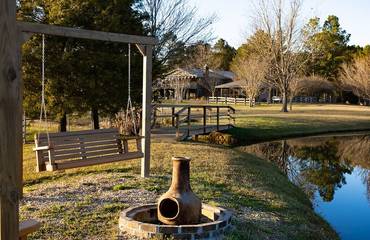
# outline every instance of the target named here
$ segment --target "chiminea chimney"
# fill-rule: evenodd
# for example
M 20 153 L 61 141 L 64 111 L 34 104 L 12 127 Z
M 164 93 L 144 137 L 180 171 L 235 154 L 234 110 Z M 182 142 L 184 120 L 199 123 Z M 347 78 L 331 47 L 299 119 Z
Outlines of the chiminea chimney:
M 169 189 L 166 193 L 161 196 L 158 202 L 158 218 L 162 223 L 170 225 L 181 225 L 196 224 L 200 222 L 201 212 L 201 202 L 199 198 L 192 192 L 190 184 L 190 158 L 182 157 L 172 157 L 173 165 L 173 170 L 172 181 L 171 185 Z

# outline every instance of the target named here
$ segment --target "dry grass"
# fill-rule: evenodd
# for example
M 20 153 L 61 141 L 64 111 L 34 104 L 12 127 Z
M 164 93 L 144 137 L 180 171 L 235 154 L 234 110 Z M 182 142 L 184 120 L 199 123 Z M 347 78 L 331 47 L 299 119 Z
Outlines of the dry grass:
M 95 202 L 98 198 L 95 192 L 79 192 L 73 191 L 73 198 L 68 198 L 65 202 L 51 201 L 48 208 L 28 207 L 22 208 L 21 215 L 29 217 L 34 216 L 45 223 L 44 228 L 32 239 L 76 239 L 77 235 L 84 239 L 111 239 L 117 233 L 116 229 L 119 212 L 128 205 L 124 195 L 128 197 L 132 189 L 142 189 L 151 192 L 153 196 L 158 196 L 169 187 L 171 170 L 171 157 L 176 155 L 192 157 L 192 182 L 193 190 L 207 203 L 224 206 L 234 211 L 238 218 L 233 222 L 237 227 L 235 232 L 228 236 L 231 239 L 337 239 L 336 235 L 324 221 L 314 213 L 310 202 L 300 190 L 289 182 L 285 176 L 276 168 L 267 162 L 252 155 L 247 154 L 234 149 L 191 143 L 181 143 L 155 142 L 152 149 L 152 177 L 148 179 L 139 179 L 139 161 L 132 161 L 53 173 L 31 173 L 26 181 L 25 198 L 33 198 L 40 189 L 45 189 L 44 195 L 39 198 L 40 204 L 46 199 L 52 198 L 53 192 L 47 192 L 60 185 L 68 186 L 64 192 L 60 190 L 60 195 L 68 195 L 70 190 L 79 184 L 86 183 L 87 179 L 99 179 L 103 174 L 111 185 L 105 183 L 104 188 L 105 194 L 118 190 L 123 191 L 120 199 L 109 199 L 99 205 Z M 32 169 L 34 163 L 31 158 L 25 162 L 26 169 Z M 137 203 L 143 203 L 138 195 Z M 116 185 L 122 178 L 123 184 Z M 50 222 L 55 223 L 51 227 Z M 99 182 L 94 183 L 99 186 Z
M 119 212 L 133 202 L 127 201 L 136 190 L 151 195 L 153 200 L 170 186 L 171 156 L 188 156 L 192 158 L 192 189 L 207 203 L 224 206 L 233 210 L 237 218 L 233 221 L 237 229 L 227 239 L 339 239 L 336 234 L 325 221 L 314 212 L 309 200 L 300 189 L 293 185 L 277 168 L 266 161 L 236 149 L 193 143 L 183 143 L 154 140 L 152 146 L 152 177 L 148 179 L 140 179 L 140 162 L 136 160 L 51 173 L 34 173 L 35 161 L 31 143 L 24 146 L 24 167 L 25 195 L 26 199 L 38 199 L 32 203 L 39 206 L 23 204 L 21 210 L 22 218 L 34 217 L 42 221 L 45 226 L 30 239 L 112 239 L 116 235 Z M 363 107 L 328 105 L 324 106 L 314 105 L 301 105 L 295 107 L 296 111 L 286 114 L 281 114 L 278 106 L 262 106 L 252 109 L 238 107 L 237 133 L 245 138 L 253 137 L 250 142 L 277 137 L 285 137 L 297 134 L 310 134 L 329 130 L 334 131 L 349 129 L 370 128 L 370 109 Z M 62 202 L 55 200 L 52 189 L 57 189 L 64 200 Z M 133 203 L 143 203 L 149 199 L 139 197 Z M 95 191 L 90 192 L 91 184 L 103 194 L 99 194 Z M 45 200 L 49 201 L 47 207 L 42 207 Z M 88 189 L 83 191 L 70 191 L 74 189 Z M 103 177 L 105 182 L 99 182 Z

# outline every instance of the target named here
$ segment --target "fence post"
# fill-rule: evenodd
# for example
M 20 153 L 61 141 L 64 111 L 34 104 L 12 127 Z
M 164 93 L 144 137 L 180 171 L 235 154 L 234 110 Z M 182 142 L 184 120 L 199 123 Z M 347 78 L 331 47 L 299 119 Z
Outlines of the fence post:
M 206 131 L 206 108 L 207 107 L 203 106 L 203 132 L 205 135 Z
M 187 127 L 187 137 L 191 136 L 190 135 L 191 120 L 191 107 L 188 107 L 188 114 L 187 118 L 188 122 Z
M 217 115 L 216 113 L 217 117 L 216 115 L 217 119 L 217 123 L 215 124 L 217 124 L 216 129 L 217 127 L 217 131 L 219 131 L 219 108 L 217 105 Z
M 176 118 L 176 138 L 179 138 L 180 136 L 179 121 L 179 116 L 177 113 Z
M 175 124 L 175 107 L 172 107 L 171 110 L 172 125 L 174 128 Z
M 231 123 L 231 114 L 230 107 L 228 107 L 228 112 L 229 126 Z

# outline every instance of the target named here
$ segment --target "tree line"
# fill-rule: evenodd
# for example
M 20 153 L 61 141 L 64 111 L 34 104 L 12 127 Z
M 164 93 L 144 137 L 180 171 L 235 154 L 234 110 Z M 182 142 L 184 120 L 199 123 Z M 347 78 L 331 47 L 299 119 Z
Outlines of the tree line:
M 282 98 L 282 112 L 288 112 L 288 103 L 292 104 L 293 98 L 304 91 L 310 91 L 310 88 L 329 83 L 334 86 L 337 96 L 341 97 L 342 90 L 350 90 L 360 98 L 370 99 L 370 67 L 369 46 L 364 47 L 349 45 L 350 35 L 341 27 L 338 16 L 329 15 L 322 25 L 320 19 L 316 17 L 311 19 L 301 27 L 301 16 L 302 0 L 258 0 L 254 6 L 255 17 L 253 16 L 252 26 L 255 33 L 247 39 L 246 43 L 239 47 L 230 67 L 236 73 L 237 79 L 242 81 L 248 97 L 253 99 L 264 89 L 278 88 Z
M 210 27 L 215 19 L 214 15 L 202 17 L 198 16 L 197 9 L 189 4 L 189 0 L 109 0 L 105 1 L 87 0 L 26 0 L 18 2 L 17 16 L 18 20 L 86 29 L 156 37 L 159 41 L 159 45 L 155 46 L 153 60 L 153 79 L 159 77 L 181 61 L 183 53 L 188 50 L 188 46 L 198 42 L 208 42 L 212 37 Z M 66 114 L 91 112 L 94 128 L 99 128 L 99 117 L 113 117 L 116 113 L 125 108 L 128 89 L 128 45 L 124 44 L 58 37 L 45 36 L 46 41 L 45 54 L 46 95 L 47 109 L 51 118 L 59 122 L 60 131 L 66 131 Z M 41 94 L 41 35 L 35 35 L 23 46 L 22 53 L 23 57 L 22 66 L 24 85 L 24 108 L 28 117 L 35 118 L 39 115 Z M 132 46 L 131 66 L 132 98 L 137 106 L 141 106 L 142 70 L 142 61 L 140 53 Z
M 153 65 L 153 81 L 161 78 L 177 67 L 188 68 L 230 70 L 235 72 L 237 80 L 243 81 L 245 91 L 250 98 L 255 98 L 264 89 L 278 89 L 282 97 L 283 111 L 288 111 L 288 104 L 299 94 L 329 83 L 333 85 L 339 98 L 342 90 L 350 90 L 360 98 L 369 99 L 370 46 L 361 47 L 349 45 L 350 35 L 340 25 L 338 17 L 330 16 L 323 22 L 318 18 L 313 18 L 301 26 L 301 0 L 256 0 L 252 23 L 253 33 L 241 47 L 235 49 L 221 38 L 214 45 L 208 44 L 213 38 L 211 26 L 217 19 L 216 15 L 198 16 L 197 9 L 186 0 L 109 0 L 105 1 L 87 0 L 25 0 L 18 3 L 17 16 L 19 20 L 87 29 L 156 37 L 160 43 L 154 48 Z M 125 108 L 128 89 L 128 46 L 124 44 L 58 37 L 46 36 L 46 93 L 47 109 L 51 118 L 59 122 L 61 132 L 66 130 L 67 114 L 91 112 L 94 128 L 99 128 L 99 117 L 112 117 Z M 41 35 L 34 35 L 23 47 L 24 108 L 28 117 L 36 118 L 40 111 L 41 87 Z M 138 109 L 141 102 L 142 62 L 140 53 L 132 46 L 131 62 L 132 84 L 132 98 Z M 213 94 L 216 84 L 210 79 L 200 83 Z

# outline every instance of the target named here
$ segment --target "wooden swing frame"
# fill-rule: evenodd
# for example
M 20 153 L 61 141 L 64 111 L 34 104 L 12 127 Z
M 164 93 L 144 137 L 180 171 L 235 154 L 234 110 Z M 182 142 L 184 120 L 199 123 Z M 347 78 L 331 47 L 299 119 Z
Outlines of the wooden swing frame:
M 87 30 L 32 23 L 20 22 L 16 21 L 16 0 L 2 0 L 0 3 L 0 27 L 1 31 L 0 36 L 0 169 L 1 173 L 0 198 L 0 239 L 18 240 L 21 234 L 30 232 L 24 231 L 24 227 L 20 233 L 19 214 L 19 200 L 22 194 L 22 161 L 23 157 L 22 130 L 22 117 L 23 83 L 21 77 L 21 46 L 25 42 L 34 34 L 42 34 L 76 38 L 127 43 L 135 44 L 143 56 L 143 109 L 141 126 L 143 139 L 141 141 L 143 157 L 141 159 L 141 174 L 144 178 L 149 176 L 150 162 L 150 127 L 151 105 L 152 67 L 152 55 L 153 47 L 157 42 L 156 38 Z M 36 226 L 33 224 L 26 229 L 31 229 Z M 27 237 L 22 235 L 22 240 Z

